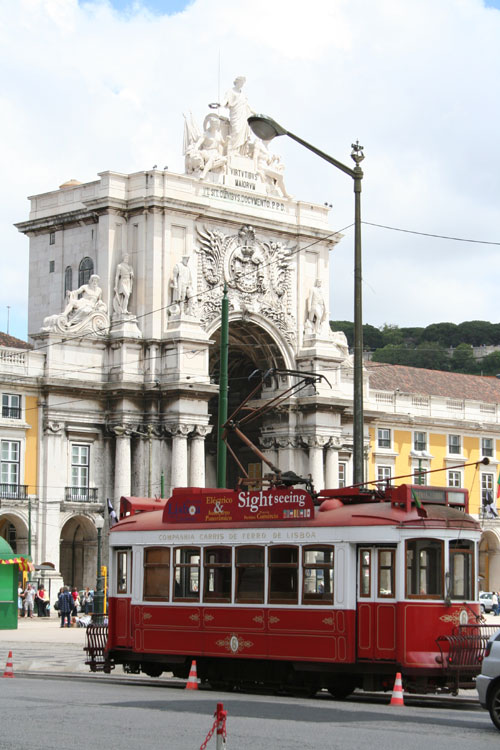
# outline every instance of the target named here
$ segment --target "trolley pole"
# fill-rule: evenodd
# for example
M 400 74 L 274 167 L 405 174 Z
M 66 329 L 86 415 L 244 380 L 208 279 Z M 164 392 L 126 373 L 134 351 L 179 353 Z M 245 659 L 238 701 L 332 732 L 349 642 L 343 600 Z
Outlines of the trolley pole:
M 223 427 L 227 420 L 228 402 L 228 351 L 229 343 L 228 338 L 229 332 L 228 330 L 229 326 L 228 319 L 229 305 L 227 293 L 227 285 L 224 283 L 224 289 L 221 310 L 220 364 L 219 398 L 218 413 L 218 432 L 217 455 L 217 488 L 226 488 L 226 469 L 227 447 L 222 437 L 223 433 Z

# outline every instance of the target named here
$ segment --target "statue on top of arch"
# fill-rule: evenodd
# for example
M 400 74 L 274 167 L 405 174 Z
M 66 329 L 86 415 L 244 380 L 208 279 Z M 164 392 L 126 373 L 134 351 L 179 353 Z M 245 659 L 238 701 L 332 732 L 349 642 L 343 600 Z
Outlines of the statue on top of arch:
M 252 136 L 247 120 L 250 115 L 254 114 L 242 89 L 246 80 L 243 76 L 238 76 L 234 81 L 233 88 L 226 93 L 222 106 L 228 110 L 229 117 L 219 114 L 219 104 L 210 106 L 217 109 L 217 113 L 211 112 L 204 118 L 202 133 L 190 113 L 185 115 L 184 140 L 185 172 L 202 180 L 209 178 L 211 182 L 223 184 L 228 187 L 237 187 L 285 199 L 290 198 L 286 190 L 283 177 L 284 169 L 278 156 L 269 152 L 267 142 Z

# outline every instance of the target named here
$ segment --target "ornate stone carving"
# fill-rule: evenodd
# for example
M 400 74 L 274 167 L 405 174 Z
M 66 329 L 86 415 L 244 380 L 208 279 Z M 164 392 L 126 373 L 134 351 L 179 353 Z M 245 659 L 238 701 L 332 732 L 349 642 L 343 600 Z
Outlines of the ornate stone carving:
M 183 437 L 187 438 L 194 428 L 194 424 L 177 423 L 175 424 L 166 424 L 164 427 L 166 434 L 173 437 Z
M 99 286 L 99 276 L 91 275 L 88 284 L 83 285 L 67 294 L 67 303 L 63 313 L 45 317 L 41 332 L 52 332 L 69 335 L 82 334 L 91 334 L 105 337 L 109 332 L 110 321 L 107 312 L 107 306 L 102 300 L 102 290 Z
M 50 420 L 44 420 L 44 432 L 46 433 L 59 434 L 63 431 L 64 423 Z
M 129 254 L 124 254 L 122 260 L 116 267 L 114 287 L 113 309 L 116 316 L 121 319 L 125 318 L 133 317 L 128 310 L 128 303 L 132 293 L 134 274 L 132 266 L 129 263 Z
M 284 168 L 278 156 L 270 153 L 268 149 L 268 143 L 251 135 L 247 120 L 253 112 L 242 89 L 246 79 L 240 76 L 235 79 L 232 89 L 226 93 L 222 105 L 228 110 L 229 118 L 219 114 L 219 104 L 215 105 L 218 113 L 212 112 L 206 116 L 203 123 L 203 131 L 198 127 L 191 113 L 184 115 L 184 140 L 185 172 L 202 180 L 207 178 L 213 182 L 222 182 L 221 177 L 224 176 L 224 187 L 236 187 L 275 197 L 289 198 L 284 183 Z
M 329 439 L 327 447 L 339 450 L 343 447 L 344 443 L 344 441 L 339 437 L 333 436 Z
M 303 445 L 309 448 L 324 448 L 329 442 L 330 438 L 326 436 L 316 435 L 306 435 L 301 438 Z
M 234 235 L 227 235 L 218 230 L 197 228 L 200 244 L 197 250 L 201 258 L 201 271 L 198 291 L 203 294 L 202 298 L 203 312 L 201 316 L 202 326 L 206 328 L 214 318 L 220 315 L 220 289 L 213 288 L 225 282 L 228 284 L 230 304 L 233 310 L 252 313 L 259 313 L 273 322 L 289 343 L 293 345 L 295 341 L 295 320 L 291 312 L 292 303 L 291 296 L 291 257 L 292 249 L 279 242 L 257 240 L 253 226 L 245 225 Z M 210 295 L 210 289 L 214 289 L 214 293 Z
M 212 432 L 213 426 L 211 425 L 195 425 L 193 430 L 192 439 L 204 439 Z

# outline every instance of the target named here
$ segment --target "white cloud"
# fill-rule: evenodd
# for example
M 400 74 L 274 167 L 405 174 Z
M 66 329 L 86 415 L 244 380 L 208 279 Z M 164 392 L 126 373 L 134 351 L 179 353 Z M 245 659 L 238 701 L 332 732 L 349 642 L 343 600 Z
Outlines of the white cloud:
M 172 170 L 182 171 L 182 112 L 191 109 L 200 121 L 209 102 L 217 99 L 239 73 L 247 75 L 247 94 L 254 109 L 268 113 L 310 142 L 348 164 L 351 143 L 358 137 L 365 147 L 362 213 L 367 221 L 441 234 L 500 241 L 498 214 L 500 195 L 497 173 L 500 147 L 497 135 L 500 105 L 496 94 L 500 75 L 500 11 L 485 8 L 482 0 L 308 0 L 255 0 L 250 4 L 225 0 L 197 0 L 183 12 L 172 16 L 152 14 L 138 2 L 121 14 L 109 2 L 66 0 L 0 0 L 0 66 L 3 71 L 0 133 L 5 152 L 0 210 L 3 305 L 11 305 L 11 332 L 24 335 L 28 241 L 11 225 L 28 217 L 27 195 L 50 190 L 72 177 L 85 181 L 108 169 L 129 172 L 167 163 Z M 366 226 L 363 230 L 364 312 L 365 322 L 424 325 L 436 321 L 484 318 L 497 322 L 496 288 L 500 274 L 500 248 L 416 237 Z M 352 181 L 290 141 L 283 140 L 274 146 L 285 158 L 288 188 L 297 198 L 333 203 L 331 225 L 335 230 L 353 222 Z M 332 263 L 332 318 L 352 318 L 352 229 L 336 249 Z M 0 329 L 5 327 L 0 309 Z

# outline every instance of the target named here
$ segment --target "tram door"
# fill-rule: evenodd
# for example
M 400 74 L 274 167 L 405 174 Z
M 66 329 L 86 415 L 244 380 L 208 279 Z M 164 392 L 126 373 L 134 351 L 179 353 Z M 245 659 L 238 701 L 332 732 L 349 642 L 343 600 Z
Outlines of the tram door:
M 395 572 L 396 548 L 391 546 L 364 546 L 358 548 L 357 593 L 357 659 L 395 660 L 396 656 L 396 579 Z

